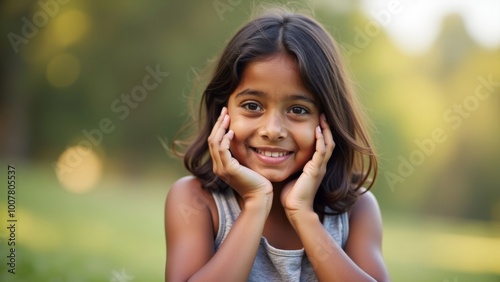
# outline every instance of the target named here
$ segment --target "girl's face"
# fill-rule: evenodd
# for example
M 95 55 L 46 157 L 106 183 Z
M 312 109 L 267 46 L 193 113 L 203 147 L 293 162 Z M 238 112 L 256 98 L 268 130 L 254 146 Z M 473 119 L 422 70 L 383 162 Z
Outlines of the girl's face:
M 291 175 L 302 170 L 305 164 L 311 159 L 315 149 L 315 128 L 319 123 L 320 112 L 318 103 L 314 96 L 306 90 L 300 78 L 296 62 L 290 57 L 286 55 L 278 55 L 268 59 L 251 62 L 246 67 L 239 85 L 229 97 L 228 106 L 228 113 L 230 117 L 230 127 L 234 132 L 234 137 L 230 145 L 230 150 L 233 156 L 243 165 L 255 171 L 274 183 L 284 181 Z

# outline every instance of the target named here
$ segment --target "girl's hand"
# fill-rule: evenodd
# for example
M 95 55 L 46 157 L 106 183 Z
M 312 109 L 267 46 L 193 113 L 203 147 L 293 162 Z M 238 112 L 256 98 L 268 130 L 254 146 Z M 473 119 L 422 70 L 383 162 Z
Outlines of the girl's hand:
M 303 171 L 299 178 L 286 184 L 281 193 L 281 202 L 286 212 L 289 219 L 299 212 L 309 212 L 313 211 L 313 204 L 314 198 L 319 187 L 326 172 L 327 163 L 331 156 L 335 146 L 331 130 L 326 121 L 324 114 L 322 114 L 320 118 L 320 124 L 316 129 L 315 135 L 316 137 L 316 150 L 311 159 L 304 167 Z
M 225 182 L 238 192 L 245 202 L 255 199 L 259 201 L 264 198 L 268 200 L 271 199 L 268 203 L 272 203 L 273 188 L 271 182 L 261 175 L 254 171 L 240 164 L 230 153 L 230 143 L 234 136 L 234 132 L 230 129 L 226 134 L 226 130 L 229 128 L 230 118 L 227 114 L 227 108 L 224 107 L 208 139 L 210 153 L 213 163 L 213 172 Z

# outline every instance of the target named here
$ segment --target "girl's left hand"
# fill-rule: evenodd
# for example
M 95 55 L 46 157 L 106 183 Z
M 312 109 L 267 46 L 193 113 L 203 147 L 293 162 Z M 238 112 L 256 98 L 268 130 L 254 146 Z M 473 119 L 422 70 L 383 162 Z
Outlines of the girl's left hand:
M 321 114 L 320 121 L 320 125 L 316 127 L 315 131 L 316 141 L 316 150 L 311 160 L 307 162 L 299 178 L 286 184 L 281 193 L 281 202 L 289 218 L 298 212 L 307 211 L 305 212 L 313 211 L 313 204 L 314 198 L 326 172 L 327 164 L 331 156 L 335 146 L 332 133 L 329 126 L 326 121 L 324 114 Z

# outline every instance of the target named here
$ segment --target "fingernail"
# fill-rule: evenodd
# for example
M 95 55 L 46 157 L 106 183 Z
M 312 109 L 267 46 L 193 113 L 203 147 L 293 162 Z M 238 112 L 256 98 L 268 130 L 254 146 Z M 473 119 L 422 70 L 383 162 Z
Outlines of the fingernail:
M 322 114 L 321 116 L 324 122 L 325 120 L 326 122 L 326 118 L 325 114 Z
M 317 128 L 318 132 L 321 133 L 322 133 L 321 127 L 318 125 Z
M 227 121 L 229 117 L 228 115 L 225 115 L 223 119 L 223 121 Z

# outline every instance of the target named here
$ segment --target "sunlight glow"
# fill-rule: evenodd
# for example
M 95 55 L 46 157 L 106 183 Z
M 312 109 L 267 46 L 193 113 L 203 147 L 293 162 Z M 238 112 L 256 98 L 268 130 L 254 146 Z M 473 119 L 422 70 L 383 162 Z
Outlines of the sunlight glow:
M 69 191 L 76 193 L 85 193 L 90 191 L 95 188 L 97 182 L 101 179 L 103 167 L 101 159 L 89 148 L 78 145 L 79 146 L 70 147 L 65 150 L 58 159 L 56 166 L 56 173 L 59 181 L 63 187 Z
M 62 46 L 67 46 L 83 38 L 87 32 L 89 28 L 89 19 L 86 14 L 80 11 L 75 9 L 76 10 L 70 10 L 65 12 L 56 18 L 54 19 L 54 23 L 52 33 L 53 40 L 60 44 Z
M 470 37 L 480 44 L 491 49 L 498 48 L 500 44 L 500 2 L 495 0 L 479 0 L 475 1 L 459 0 L 444 0 L 438 1 L 424 0 L 420 1 L 406 0 L 364 0 L 362 4 L 364 10 L 367 15 L 377 21 L 382 20 L 381 24 L 385 29 L 388 34 L 399 47 L 408 52 L 418 54 L 427 51 L 441 32 L 443 19 L 451 14 L 456 14 L 460 15 L 464 23 L 466 29 Z M 389 13 L 389 7 L 393 6 L 395 13 Z

